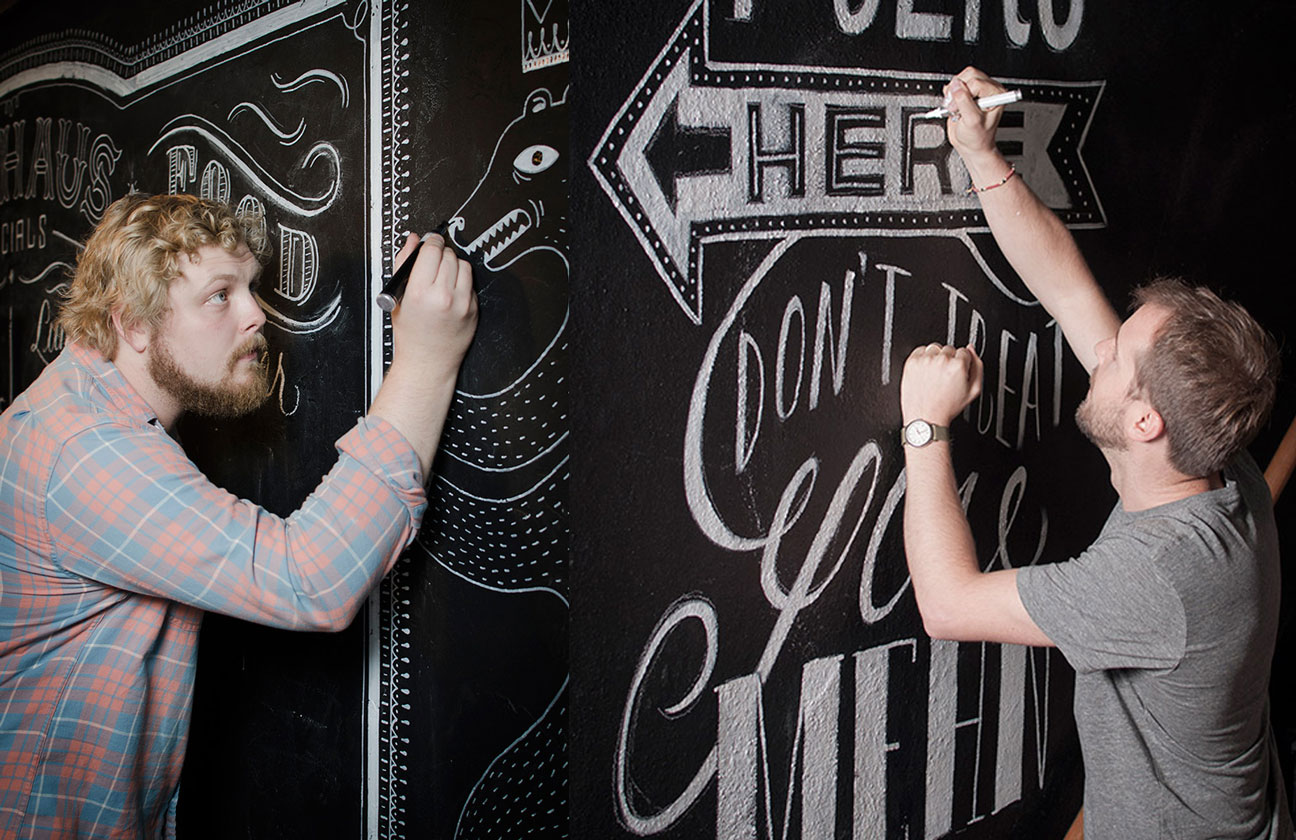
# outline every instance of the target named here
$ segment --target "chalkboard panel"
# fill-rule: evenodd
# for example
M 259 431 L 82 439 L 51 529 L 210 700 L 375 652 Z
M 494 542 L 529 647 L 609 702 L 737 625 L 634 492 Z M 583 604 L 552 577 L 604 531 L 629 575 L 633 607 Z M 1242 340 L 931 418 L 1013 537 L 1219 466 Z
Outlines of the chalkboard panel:
M 411 4 L 265 1 L 169 4 L 164 12 L 98 6 L 42 8 L 24 2 L 4 12 L 0 84 L 5 194 L 0 204 L 0 289 L 9 326 L 4 400 L 23 389 L 63 345 L 51 319 L 77 246 L 111 200 L 131 190 L 192 192 L 263 207 L 276 253 L 261 286 L 275 375 L 268 407 L 249 418 L 218 423 L 186 417 L 179 429 L 188 453 L 215 482 L 282 515 L 294 510 L 336 458 L 331 445 L 363 412 L 391 351 L 390 326 L 372 303 L 374 282 L 391 271 L 396 242 L 450 219 L 450 236 L 474 262 L 481 314 L 430 483 L 430 511 L 414 546 L 375 595 L 365 618 L 341 634 L 289 634 L 210 616 L 204 630 L 179 825 L 181 837 L 462 836 L 561 836 L 566 833 L 567 531 L 567 24 L 565 3 Z
M 7 398 L 24 387 L 62 347 L 63 337 L 50 322 L 79 243 L 112 200 L 132 191 L 195 193 L 261 209 L 277 256 L 264 270 L 261 293 L 273 374 L 272 397 L 261 411 L 234 423 L 187 420 L 179 430 L 190 454 L 215 482 L 282 515 L 294 510 L 336 458 L 329 443 L 348 429 L 367 404 L 366 335 L 366 45 L 357 35 L 360 6 L 265 3 L 207 7 L 202 15 L 181 5 L 139 16 L 101 6 L 49 9 L 27 4 L 6 13 L 6 35 L 33 39 L 8 44 L 0 83 L 7 169 L 3 202 L 5 310 L 9 323 Z M 299 636 L 215 620 L 204 629 L 192 748 L 185 769 L 184 834 L 227 837 L 236 830 L 285 836 L 276 827 L 286 825 L 317 835 L 331 824 L 359 825 L 360 749 L 359 631 L 337 637 Z
M 1243 239 L 1249 264 L 1268 267 L 1282 212 L 1277 190 L 1249 179 L 1272 170 L 1289 117 L 1257 114 L 1270 96 L 1273 49 L 1293 14 L 1273 3 L 1230 4 L 1227 9 L 1067 3 L 809 3 L 786 0 L 702 0 L 641 7 L 582 2 L 573 9 L 576 105 L 572 145 L 586 166 L 572 178 L 578 270 L 574 299 L 573 628 L 572 835 L 580 837 L 1061 837 L 1076 815 L 1083 781 L 1070 708 L 1071 674 L 1057 652 L 928 640 L 908 586 L 900 538 L 901 465 L 897 373 L 915 344 L 972 341 L 986 358 L 986 392 L 955 428 L 955 469 L 984 564 L 996 566 L 1060 561 L 1086 546 L 1115 500 L 1102 459 L 1077 433 L 1070 418 L 1088 382 L 1049 321 L 1001 258 L 941 125 L 914 119 L 940 102 L 940 85 L 964 66 L 975 63 L 1026 94 L 1006 111 L 999 140 L 1021 175 L 1068 224 L 1118 305 L 1132 283 L 1171 270 L 1261 303 L 1272 293 L 1271 278 L 1234 270 Z M 1287 327 L 1261 304 L 1257 313 L 1279 332 Z
M 378 674 L 370 684 L 371 729 L 378 744 L 371 827 L 382 837 L 508 838 L 566 836 L 567 543 L 568 416 L 567 375 L 569 242 L 568 197 L 568 84 L 566 3 L 443 4 L 436 12 L 398 6 L 383 12 L 382 88 L 392 134 L 384 149 L 383 226 L 392 231 L 449 220 L 450 236 L 474 261 L 481 325 L 465 362 L 429 490 L 430 507 L 415 544 L 384 583 L 373 627 Z
M 1292 97 L 1278 63 L 1296 10 L 1268 0 L 1174 9 L 1056 2 L 661 2 L 650 7 L 584 2 L 572 9 L 577 64 L 567 64 L 566 4 L 202 2 L 137 13 L 100 4 L 0 4 L 0 307 L 8 320 L 2 399 L 9 402 L 62 345 L 50 317 L 74 249 L 111 198 L 129 189 L 208 191 L 262 201 L 281 249 L 264 291 L 283 372 L 267 409 L 239 423 L 185 422 L 185 444 L 216 481 L 281 513 L 293 509 L 334 457 L 328 445 L 364 408 L 390 341 L 369 299 L 398 232 L 458 217 L 452 233 L 463 248 L 520 207 L 546 222 L 477 269 L 483 320 L 449 424 L 428 522 L 359 625 L 335 636 L 286 634 L 213 618 L 205 631 L 180 836 L 563 836 L 571 755 L 571 837 L 739 834 L 908 836 L 1061 836 L 1080 800 L 1067 671 L 1056 654 L 926 641 L 905 582 L 898 530 L 897 370 L 912 343 L 976 339 L 988 357 L 988 393 L 959 428 L 957 470 L 984 556 L 997 562 L 1051 562 L 1084 545 L 1112 498 L 1102 464 L 1069 425 L 1084 377 L 991 243 L 938 129 L 913 123 L 910 108 L 932 106 L 947 75 L 972 62 L 1029 92 L 1005 119 L 1006 152 L 1071 226 L 1110 294 L 1158 272 L 1182 273 L 1237 295 L 1282 337 L 1290 314 L 1280 305 Z M 1296 408 L 1288 376 L 1272 428 L 1254 446 L 1263 464 Z M 1275 686 L 1275 716 L 1284 757 L 1292 755 L 1291 697 Z M 575 521 L 569 593 L 566 562 L 568 475 Z M 575 716 L 567 736 L 568 599 Z M 1278 660 L 1291 659 L 1290 607 L 1286 609 Z M 574 336 L 574 402 L 568 411 L 568 337 Z

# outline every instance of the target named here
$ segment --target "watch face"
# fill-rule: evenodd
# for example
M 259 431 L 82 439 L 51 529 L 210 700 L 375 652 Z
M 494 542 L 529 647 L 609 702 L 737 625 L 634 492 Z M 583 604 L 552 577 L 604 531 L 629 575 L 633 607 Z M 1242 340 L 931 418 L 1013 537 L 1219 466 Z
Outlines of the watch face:
M 905 431 L 906 442 L 913 446 L 922 446 L 929 442 L 932 438 L 933 433 L 930 423 L 922 420 L 915 420 L 906 426 Z

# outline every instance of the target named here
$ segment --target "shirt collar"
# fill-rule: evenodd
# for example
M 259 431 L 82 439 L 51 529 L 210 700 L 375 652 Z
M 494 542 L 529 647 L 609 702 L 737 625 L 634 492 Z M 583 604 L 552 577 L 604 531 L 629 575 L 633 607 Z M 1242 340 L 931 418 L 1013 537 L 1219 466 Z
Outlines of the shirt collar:
M 119 369 L 113 362 L 106 360 L 98 350 L 69 341 L 65 349 L 70 353 L 75 364 L 88 371 L 103 390 L 114 407 L 128 417 L 144 424 L 156 423 L 157 418 L 156 413 L 146 401 L 130 384 Z

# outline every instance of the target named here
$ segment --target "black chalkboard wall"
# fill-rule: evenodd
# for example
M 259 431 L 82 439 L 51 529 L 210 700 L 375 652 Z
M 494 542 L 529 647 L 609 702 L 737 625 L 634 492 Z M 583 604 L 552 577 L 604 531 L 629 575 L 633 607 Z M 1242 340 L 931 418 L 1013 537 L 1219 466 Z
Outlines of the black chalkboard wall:
M 204 626 L 190 746 L 183 776 L 179 831 L 181 837 L 558 837 L 566 834 L 567 532 L 567 7 L 562 2 L 402 3 L 199 0 L 164 5 L 0 3 L 0 297 L 7 320 L 5 405 L 62 347 L 51 319 L 76 248 L 111 200 L 131 190 L 193 192 L 261 206 L 278 253 L 265 272 L 262 293 L 276 373 L 271 401 L 259 414 L 231 424 L 187 418 L 180 431 L 192 458 L 219 484 L 282 515 L 294 510 L 336 458 L 331 445 L 362 413 L 391 349 L 386 325 L 371 299 L 402 232 L 450 221 L 451 236 L 477 259 L 480 329 L 465 364 L 430 488 L 432 507 L 417 540 L 349 631 L 334 635 L 284 633 L 212 616 Z
M 1003 143 L 1024 176 L 1066 219 L 1114 299 L 1154 273 L 1180 273 L 1240 297 L 1280 337 L 1290 334 L 1285 250 L 1294 98 L 1281 63 L 1296 13 L 1284 2 L 1088 4 L 1073 0 L 659 0 L 651 4 L 522 0 L 410 3 L 182 0 L 164 5 L 0 2 L 0 311 L 9 319 L 0 396 L 6 405 L 62 346 L 50 323 L 65 268 L 109 201 L 129 190 L 182 190 L 260 203 L 280 252 L 263 285 L 277 372 L 273 400 L 256 416 L 234 423 L 185 422 L 185 446 L 215 481 L 282 514 L 294 509 L 334 458 L 330 444 L 362 413 L 390 351 L 383 321 L 370 302 L 376 279 L 390 270 L 395 232 L 448 220 L 461 246 L 479 241 L 481 325 L 455 399 L 424 530 L 353 627 L 340 635 L 290 634 L 211 617 L 204 630 L 179 830 L 188 838 L 1061 837 L 1079 805 L 1082 781 L 1070 712 L 1071 674 L 1055 652 L 928 642 L 916 615 L 899 548 L 898 372 L 909 347 L 932 340 L 976 341 L 987 359 L 987 393 L 956 432 L 958 477 L 987 563 L 1053 562 L 1084 546 L 1113 500 L 1103 465 L 1070 424 L 1085 376 L 993 246 L 938 126 L 913 123 L 949 74 L 973 62 L 1026 91 L 1004 119 Z M 1296 699 L 1280 680 L 1273 704 L 1285 761 L 1293 754 Z M 1253 448 L 1264 464 L 1296 409 L 1288 376 L 1274 422 Z M 1277 673 L 1290 671 L 1294 639 L 1285 620 Z M 1292 493 L 1278 507 L 1286 544 L 1292 543 Z
M 913 121 L 913 113 L 937 106 L 947 76 L 973 63 L 1023 89 L 1025 101 L 1007 109 L 1000 140 L 1021 174 L 1066 221 L 1116 301 L 1137 281 L 1166 271 L 1213 283 L 1250 303 L 1274 331 L 1289 335 L 1290 304 L 1270 304 L 1289 277 L 1285 256 L 1292 94 L 1280 79 L 1279 46 L 1295 23 L 1290 3 L 913 2 L 909 0 L 664 0 L 645 6 L 584 1 L 573 5 L 575 91 L 573 205 L 578 263 L 574 316 L 572 836 L 595 838 L 1062 837 L 1075 815 L 1083 782 L 1070 712 L 1071 674 L 1058 654 L 976 644 L 931 643 L 922 632 L 901 556 L 898 369 L 915 344 L 974 340 L 986 359 L 986 392 L 956 431 L 956 470 L 984 562 L 1016 565 L 1059 560 L 1086 545 L 1114 499 L 1101 458 L 1076 433 L 1070 417 L 1087 384 L 1082 368 L 1059 348 L 1057 332 L 1000 258 L 940 125 Z M 1294 409 L 1287 392 L 1276 429 L 1255 445 L 1264 464 Z

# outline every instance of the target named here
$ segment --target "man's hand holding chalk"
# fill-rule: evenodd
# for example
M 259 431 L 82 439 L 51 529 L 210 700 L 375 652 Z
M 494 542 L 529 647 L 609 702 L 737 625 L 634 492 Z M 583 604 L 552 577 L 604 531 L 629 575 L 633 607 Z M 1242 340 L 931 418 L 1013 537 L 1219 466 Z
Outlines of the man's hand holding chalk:
M 449 245 L 446 235 L 449 223 L 443 223 L 432 232 L 419 239 L 412 252 L 401 261 L 398 253 L 398 265 L 392 275 L 384 285 L 376 300 L 377 305 L 385 312 L 392 312 L 396 307 L 404 293 L 409 277 L 422 244 L 429 237 L 435 235 L 440 236 L 444 245 Z
M 459 256 L 442 233 L 434 232 L 418 238 L 411 233 L 395 260 L 397 267 L 389 286 L 398 280 L 403 288 L 393 289 L 392 319 L 395 363 L 400 357 L 415 357 L 423 361 L 439 360 L 452 363 L 457 368 L 475 329 L 477 314 L 477 300 L 473 288 L 472 267 L 467 260 Z
M 1006 185 L 1015 173 L 1015 169 L 1004 158 L 995 144 L 996 129 L 1003 113 L 1003 107 L 994 107 L 984 111 L 978 104 L 978 100 L 1003 95 L 1006 90 L 991 78 L 975 68 L 967 67 L 956 76 L 945 87 L 944 92 L 950 114 L 947 124 L 947 134 L 950 142 L 958 152 L 971 177 L 972 192 L 980 194 L 993 193 L 996 197 L 1000 195 L 998 188 Z
M 423 477 L 427 477 L 453 394 L 461 363 L 475 334 L 478 310 L 470 264 L 455 253 L 441 234 L 431 233 L 420 239 L 411 233 L 396 257 L 397 272 L 405 278 L 403 293 L 397 290 L 391 316 L 393 343 L 392 361 L 369 411 L 370 416 L 386 419 L 405 437 L 419 457 Z

